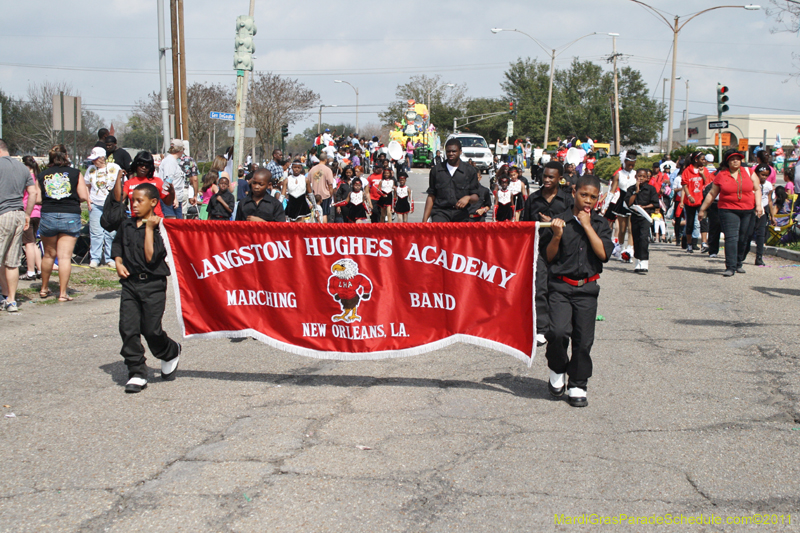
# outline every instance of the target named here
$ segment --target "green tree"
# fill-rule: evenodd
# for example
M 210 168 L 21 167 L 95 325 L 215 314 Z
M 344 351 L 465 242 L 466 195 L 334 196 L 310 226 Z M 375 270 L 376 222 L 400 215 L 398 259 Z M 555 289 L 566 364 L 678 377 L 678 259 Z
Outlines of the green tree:
M 408 105 L 408 100 L 413 100 L 418 103 L 424 103 L 428 105 L 431 123 L 435 125 L 441 135 L 445 135 L 452 130 L 453 119 L 462 115 L 466 107 L 467 102 L 466 93 L 466 84 L 455 85 L 451 86 L 442 79 L 441 75 L 430 76 L 424 75 L 411 76 L 409 82 L 397 86 L 395 96 L 396 100 L 391 104 L 387 110 L 379 114 L 380 121 L 387 126 L 394 126 L 395 122 L 400 122 L 404 116 Z
M 589 61 L 580 61 L 576 57 L 567 69 L 555 69 L 549 135 L 551 141 L 571 135 L 576 135 L 581 138 L 591 137 L 602 142 L 611 142 L 613 135 L 612 113 L 613 99 L 613 73 L 603 71 L 602 67 Z M 508 98 L 517 102 L 517 116 L 515 122 L 515 131 L 520 136 L 528 136 L 539 145 L 543 137 L 546 118 L 549 71 L 549 65 L 528 58 L 511 64 L 505 75 L 505 80 L 501 85 Z M 654 143 L 665 117 L 663 106 L 649 97 L 647 88 L 639 71 L 626 67 L 617 72 L 620 98 L 620 123 L 621 145 L 635 147 Z
M 489 144 L 495 143 L 499 139 L 505 139 L 507 131 L 507 121 L 512 118 L 510 114 L 498 115 L 500 116 L 491 117 L 469 124 L 463 126 L 459 125 L 459 131 L 465 133 L 476 133 L 484 137 Z M 495 98 L 476 98 L 468 101 L 466 108 L 465 115 L 469 116 L 502 112 L 508 110 L 508 102 L 504 100 Z

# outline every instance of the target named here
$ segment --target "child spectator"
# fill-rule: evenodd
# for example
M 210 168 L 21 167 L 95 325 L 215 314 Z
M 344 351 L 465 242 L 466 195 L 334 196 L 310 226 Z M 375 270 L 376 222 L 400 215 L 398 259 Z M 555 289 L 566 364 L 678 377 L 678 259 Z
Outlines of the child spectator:
M 229 178 L 223 177 L 218 180 L 218 192 L 211 197 L 208 203 L 208 219 L 217 221 L 230 220 L 232 214 L 235 201 L 233 195 L 229 190 Z
M 147 183 L 138 186 L 133 192 L 130 206 L 132 217 L 124 220 L 117 231 L 112 247 L 112 255 L 122 287 L 119 328 L 123 343 L 121 352 L 128 370 L 128 381 L 125 387 L 125 393 L 137 393 L 147 387 L 147 370 L 144 348 L 140 340 L 143 334 L 153 356 L 161 361 L 161 376 L 163 380 L 170 381 L 175 379 L 182 346 L 169 338 L 162 328 L 162 320 L 166 301 L 167 277 L 170 273 L 165 261 L 167 253 L 158 229 L 161 219 L 154 212 L 159 203 L 160 193 L 155 185 Z
M 653 214 L 650 216 L 653 220 L 653 232 L 656 242 L 666 242 L 666 227 L 664 219 L 660 209 L 660 207 L 656 207 Z

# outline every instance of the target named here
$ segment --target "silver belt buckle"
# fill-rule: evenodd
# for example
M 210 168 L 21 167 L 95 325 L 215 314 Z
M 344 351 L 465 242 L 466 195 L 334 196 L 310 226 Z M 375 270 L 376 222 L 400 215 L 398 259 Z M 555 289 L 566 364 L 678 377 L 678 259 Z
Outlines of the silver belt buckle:
M 147 280 L 148 278 L 148 277 L 147 273 L 142 273 L 138 274 L 138 279 L 141 280 Z
M 577 287 L 581 287 L 584 286 L 585 282 L 585 279 L 582 279 L 577 282 Z

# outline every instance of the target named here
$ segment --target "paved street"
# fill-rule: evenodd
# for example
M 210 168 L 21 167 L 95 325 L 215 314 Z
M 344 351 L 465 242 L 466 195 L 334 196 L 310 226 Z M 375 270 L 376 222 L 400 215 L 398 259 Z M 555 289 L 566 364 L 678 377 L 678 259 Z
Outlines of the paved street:
M 150 387 L 136 396 L 122 393 L 127 374 L 119 353 L 118 291 L 80 295 L 70 305 L 25 304 L 17 315 L 0 315 L 0 404 L 16 418 L 2 418 L 0 469 L 0 531 L 175 532 L 341 531 L 585 531 L 597 527 L 554 525 L 554 514 L 750 516 L 756 513 L 790 514 L 800 522 L 800 406 L 800 337 L 796 318 L 800 293 L 800 267 L 768 256 L 769 268 L 747 267 L 747 274 L 722 279 L 723 260 L 682 253 L 674 246 L 657 245 L 651 255 L 649 276 L 632 274 L 632 265 L 610 264 L 601 281 L 600 311 L 588 408 L 576 409 L 548 397 L 546 364 L 541 348 L 530 370 L 511 357 L 463 344 L 414 358 L 366 362 L 321 361 L 279 352 L 252 340 L 186 341 L 177 380 L 167 384 L 151 373 Z M 629 531 L 742 531 L 747 526 L 714 526 L 627 526 Z M 168 333 L 178 334 L 174 305 L 169 303 L 164 323 Z M 757 531 L 790 530 L 790 526 L 752 526 Z M 412 183 L 419 202 L 425 187 Z

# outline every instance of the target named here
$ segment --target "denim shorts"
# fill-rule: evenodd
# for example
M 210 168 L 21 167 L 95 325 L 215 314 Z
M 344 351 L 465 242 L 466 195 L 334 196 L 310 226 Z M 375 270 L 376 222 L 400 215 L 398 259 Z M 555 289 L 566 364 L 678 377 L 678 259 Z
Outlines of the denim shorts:
M 40 237 L 55 237 L 60 234 L 64 234 L 75 238 L 79 237 L 82 226 L 81 216 L 79 214 L 65 213 L 42 213 L 39 228 L 39 233 Z

